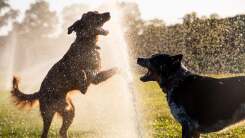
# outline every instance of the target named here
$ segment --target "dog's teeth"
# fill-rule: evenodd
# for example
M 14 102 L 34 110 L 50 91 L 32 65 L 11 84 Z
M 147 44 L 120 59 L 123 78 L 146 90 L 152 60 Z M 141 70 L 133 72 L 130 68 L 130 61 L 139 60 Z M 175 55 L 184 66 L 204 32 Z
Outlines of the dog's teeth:
M 104 30 L 104 34 L 107 35 L 109 34 L 109 31 Z
M 110 32 L 108 31 L 107 31 L 102 28 L 97 28 L 97 31 L 100 32 L 98 33 L 102 35 L 106 35 Z

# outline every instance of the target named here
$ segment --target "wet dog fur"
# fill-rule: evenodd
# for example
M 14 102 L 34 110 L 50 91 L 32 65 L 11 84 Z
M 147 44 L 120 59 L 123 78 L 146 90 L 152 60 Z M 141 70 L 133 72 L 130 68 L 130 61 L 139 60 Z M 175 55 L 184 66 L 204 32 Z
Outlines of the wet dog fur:
M 137 63 L 141 66 L 148 69 L 147 74 L 140 78 L 142 82 L 152 81 L 156 81 L 166 95 L 167 100 L 172 114 L 175 119 L 181 124 L 182 128 L 182 138 L 199 138 L 201 133 L 206 133 L 218 131 L 223 129 L 229 126 L 237 123 L 245 119 L 245 76 L 241 76 L 226 78 L 214 78 L 195 74 L 187 70 L 181 63 L 183 55 L 175 55 L 173 56 L 165 54 L 156 54 L 149 58 L 138 58 Z
M 13 88 L 11 92 L 15 100 L 16 105 L 20 105 L 20 107 L 24 107 L 28 105 L 32 105 L 35 101 L 39 101 L 41 115 L 43 120 L 43 129 L 41 137 L 43 138 L 47 138 L 49 129 L 53 118 L 54 114 L 57 113 L 62 116 L 63 121 L 62 126 L 59 133 L 62 138 L 67 138 L 67 131 L 72 122 L 75 115 L 74 113 L 75 111 L 74 105 L 67 95 L 69 91 L 75 90 L 79 90 L 83 94 L 85 94 L 90 84 L 98 84 L 104 81 L 113 76 L 116 72 L 116 68 L 108 69 L 110 70 L 100 71 L 101 65 L 100 55 L 98 50 L 100 49 L 96 44 L 98 35 L 107 35 L 108 33 L 106 30 L 102 29 L 103 24 L 110 19 L 110 15 L 108 12 L 99 14 L 96 10 L 93 12 L 88 12 L 82 16 L 83 17 L 68 28 L 68 34 L 71 34 L 72 32 L 76 32 L 76 39 L 62 59 L 57 62 L 50 70 L 42 82 L 41 86 L 39 91 L 32 94 L 25 94 L 19 90 L 18 85 L 18 81 L 16 77 L 14 77 L 13 82 Z

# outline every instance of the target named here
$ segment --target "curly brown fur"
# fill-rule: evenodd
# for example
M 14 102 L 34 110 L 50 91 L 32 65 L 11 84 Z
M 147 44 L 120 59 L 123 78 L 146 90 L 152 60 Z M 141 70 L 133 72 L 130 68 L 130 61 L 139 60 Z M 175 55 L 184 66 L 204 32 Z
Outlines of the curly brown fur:
M 98 34 L 99 35 L 106 35 L 108 32 L 102 29 L 103 24 L 110 19 L 110 13 L 104 13 L 100 14 L 97 12 L 89 12 L 84 14 L 81 19 L 75 22 L 72 26 L 68 28 L 68 35 L 74 31 L 76 32 L 77 38 L 68 51 L 61 60 L 56 63 L 49 71 L 42 83 L 39 91 L 33 94 L 28 95 L 21 92 L 18 87 L 18 80 L 14 77 L 13 81 L 13 85 L 12 96 L 16 98 L 16 103 L 20 105 L 31 105 L 35 101 L 39 100 L 41 114 L 43 121 L 44 129 L 43 127 L 42 138 L 46 138 L 48 134 L 48 131 L 52 121 L 54 114 L 57 113 L 61 115 L 63 119 L 63 123 L 60 132 L 61 137 L 66 138 L 67 136 L 67 131 L 73 120 L 74 116 L 75 109 L 73 105 L 71 100 L 67 96 L 68 92 L 74 90 L 80 90 L 84 95 L 86 92 L 88 87 L 91 83 L 96 84 L 106 80 L 112 76 L 117 72 L 115 68 L 100 72 L 100 63 L 101 61 L 98 47 L 96 44 Z

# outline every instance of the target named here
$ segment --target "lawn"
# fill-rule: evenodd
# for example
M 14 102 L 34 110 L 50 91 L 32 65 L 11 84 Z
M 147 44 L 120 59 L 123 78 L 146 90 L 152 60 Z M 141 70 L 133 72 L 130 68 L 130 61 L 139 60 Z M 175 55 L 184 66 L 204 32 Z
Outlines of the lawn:
M 164 93 L 160 89 L 156 83 L 142 83 L 136 79 L 134 83 L 136 100 L 142 135 L 147 138 L 149 137 L 160 138 L 179 138 L 181 135 L 181 128 L 171 116 L 166 101 Z M 33 138 L 40 137 L 42 123 L 38 108 L 35 108 L 29 111 L 23 111 L 19 110 L 15 107 L 11 101 L 10 96 L 8 92 L 0 92 L 0 138 Z M 236 127 L 223 132 L 216 133 L 212 133 L 207 135 L 202 135 L 203 138 L 245 138 L 245 125 Z M 74 138 L 78 138 L 97 137 L 96 132 L 88 132 L 77 129 L 73 124 L 69 130 L 69 137 Z M 49 137 L 58 137 L 58 131 L 61 123 L 61 119 L 56 116 L 49 132 Z
M 39 138 L 41 133 L 42 125 L 42 120 L 40 116 L 39 109 L 37 108 L 32 108 L 34 109 L 28 111 L 18 110 L 11 101 L 10 94 L 7 92 L 0 92 L 0 138 Z M 78 138 L 96 137 L 96 134 L 93 132 L 84 132 L 79 129 L 77 129 L 74 125 L 70 127 L 69 133 L 69 137 L 74 138 Z M 56 138 L 59 136 L 58 133 L 59 128 L 61 124 L 61 120 L 59 116 L 55 116 L 51 128 L 49 132 L 49 137 Z

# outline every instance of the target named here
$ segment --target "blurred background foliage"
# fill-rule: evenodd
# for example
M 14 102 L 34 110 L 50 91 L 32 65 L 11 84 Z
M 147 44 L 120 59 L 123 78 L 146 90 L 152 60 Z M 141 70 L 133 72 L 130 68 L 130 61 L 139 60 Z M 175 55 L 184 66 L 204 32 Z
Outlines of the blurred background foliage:
M 184 15 L 182 23 L 170 25 L 166 25 L 163 20 L 158 19 L 148 20 L 142 20 L 137 3 L 119 3 L 123 14 L 123 29 L 129 47 L 130 53 L 133 63 L 138 56 L 150 56 L 151 54 L 160 53 L 177 54 L 181 53 L 185 56 L 183 62 L 188 69 L 198 73 L 241 73 L 245 72 L 245 14 L 237 15 L 233 17 L 222 18 L 218 15 L 214 13 L 208 17 L 198 17 L 195 12 Z M 57 49 L 65 47 L 66 49 L 71 44 L 73 37 L 72 38 L 67 35 L 67 27 L 72 24 L 72 22 L 81 17 L 82 13 L 86 12 L 89 8 L 85 5 L 72 5 L 64 8 L 60 21 L 56 12 L 50 10 L 48 3 L 45 1 L 39 0 L 38 2 L 31 4 L 30 8 L 26 11 L 22 21 L 16 21 L 19 11 L 12 9 L 7 0 L 0 0 L 0 29 L 2 29 L 8 25 L 12 26 L 12 28 L 7 35 L 0 35 L 0 54 L 5 51 L 3 49 L 9 45 L 9 41 L 12 35 L 15 34 L 17 47 L 16 60 L 20 60 L 23 64 L 16 69 L 21 71 L 23 67 L 34 64 L 40 60 L 48 59 L 57 52 Z M 35 55 L 36 60 L 28 59 L 30 54 Z
M 241 73 L 245 72 L 245 14 L 237 15 L 233 17 L 224 18 L 220 18 L 217 14 L 213 14 L 208 17 L 197 17 L 196 12 L 184 15 L 182 23 L 166 26 L 164 21 L 157 19 L 145 21 L 141 19 L 139 10 L 136 4 L 130 3 L 125 3 L 120 6 L 125 10 L 124 27 L 126 25 L 125 32 L 131 55 L 135 58 L 141 56 L 149 56 L 155 53 L 160 53 L 177 54 L 182 53 L 184 56 L 184 65 L 189 69 L 197 73 Z

